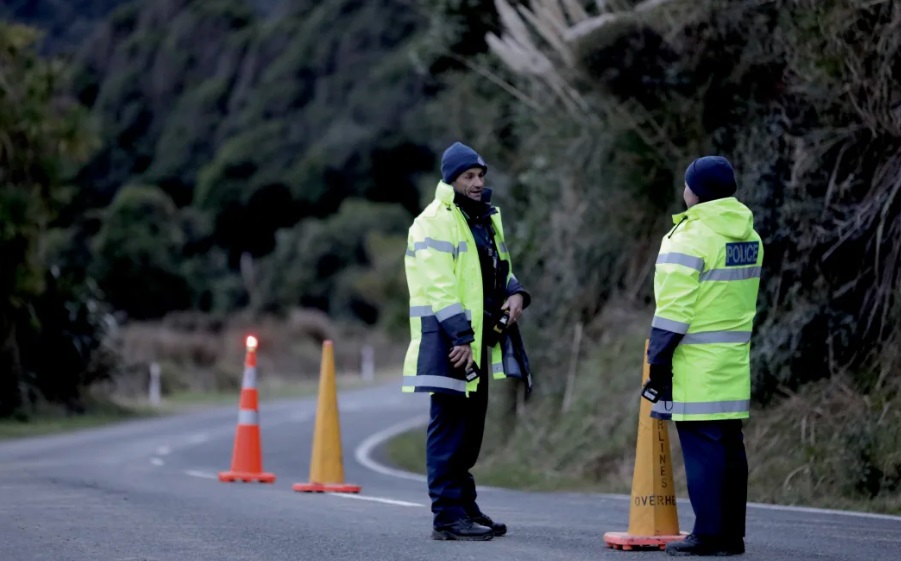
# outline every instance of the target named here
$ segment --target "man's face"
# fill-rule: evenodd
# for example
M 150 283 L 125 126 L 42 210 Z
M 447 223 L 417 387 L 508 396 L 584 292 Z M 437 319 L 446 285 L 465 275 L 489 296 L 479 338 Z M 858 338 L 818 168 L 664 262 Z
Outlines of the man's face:
M 683 198 L 686 204 L 687 208 L 690 208 L 699 202 L 699 198 L 689 187 L 686 182 L 683 193 Z
M 467 170 L 462 173 L 458 177 L 453 183 L 453 187 L 455 191 L 469 198 L 477 201 L 481 201 L 482 193 L 485 182 L 484 180 L 485 172 L 482 168 L 476 167 Z

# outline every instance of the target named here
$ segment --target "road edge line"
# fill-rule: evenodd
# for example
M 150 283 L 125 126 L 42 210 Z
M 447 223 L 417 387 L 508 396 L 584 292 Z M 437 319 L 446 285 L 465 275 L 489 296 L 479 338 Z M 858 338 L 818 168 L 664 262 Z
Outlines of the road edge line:
M 413 429 L 424 426 L 428 423 L 428 416 L 419 416 L 390 426 L 367 437 L 355 450 L 355 458 L 357 462 L 367 469 L 381 474 L 398 478 L 420 482 L 426 482 L 426 477 L 419 474 L 387 466 L 379 462 L 372 457 L 373 451 L 385 442 L 398 435 Z M 901 516 L 888 514 L 797 506 L 748 502 L 746 506 L 750 509 L 771 510 L 793 512 L 801 512 L 814 514 L 837 515 L 884 520 L 901 521 Z M 632 500 L 630 495 L 616 494 L 597 494 L 601 498 Z M 487 486 L 479 486 L 480 489 L 489 490 L 500 489 Z M 679 500 L 688 501 L 686 497 Z
M 421 415 L 388 427 L 371 435 L 358 445 L 354 454 L 356 462 L 370 470 L 383 475 L 420 482 L 426 482 L 426 477 L 420 474 L 390 467 L 383 464 L 374 459 L 372 455 L 374 450 L 393 437 L 413 429 L 425 426 L 428 422 L 429 418 Z

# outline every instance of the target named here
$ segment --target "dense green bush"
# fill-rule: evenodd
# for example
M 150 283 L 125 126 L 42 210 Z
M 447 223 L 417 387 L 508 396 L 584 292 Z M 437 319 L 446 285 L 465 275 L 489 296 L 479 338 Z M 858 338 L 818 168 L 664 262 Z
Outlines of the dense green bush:
M 101 227 L 94 241 L 94 259 L 91 270 L 111 305 L 136 319 L 159 318 L 168 311 L 186 308 L 191 302 L 190 288 L 181 271 L 181 257 L 184 244 L 184 234 L 178 219 L 178 212 L 170 198 L 155 186 L 127 186 L 120 191 L 104 214 Z

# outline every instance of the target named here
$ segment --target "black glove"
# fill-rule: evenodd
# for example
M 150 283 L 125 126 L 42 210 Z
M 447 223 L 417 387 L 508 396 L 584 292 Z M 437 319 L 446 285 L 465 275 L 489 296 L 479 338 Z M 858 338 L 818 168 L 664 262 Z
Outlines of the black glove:
M 656 365 L 652 364 L 650 367 L 650 373 L 648 381 L 643 386 L 641 396 L 652 403 L 659 401 L 672 401 L 672 369 L 671 365 Z

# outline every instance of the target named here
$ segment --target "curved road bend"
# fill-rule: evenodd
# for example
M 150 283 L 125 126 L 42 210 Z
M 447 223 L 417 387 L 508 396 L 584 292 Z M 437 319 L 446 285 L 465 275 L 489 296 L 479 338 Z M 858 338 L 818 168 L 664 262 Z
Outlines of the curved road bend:
M 393 385 L 344 392 L 339 396 L 346 482 L 362 485 L 361 495 L 302 494 L 291 491 L 292 483 L 307 482 L 316 398 L 260 403 L 264 470 L 277 474 L 275 485 L 219 483 L 215 473 L 229 468 L 237 415 L 236 405 L 179 416 L 137 421 L 81 432 L 0 443 L 0 561 L 172 561 L 427 560 L 564 561 L 665 558 L 664 553 L 614 551 L 603 546 L 603 532 L 627 529 L 629 497 L 578 493 L 537 493 L 481 488 L 480 504 L 489 514 L 511 526 L 507 536 L 480 543 L 436 542 L 429 539 L 431 517 L 423 478 L 394 470 L 379 462 L 378 446 L 390 434 L 422 422 L 427 411 L 427 396 L 403 394 Z M 748 515 L 747 559 L 772 561 L 901 559 L 901 517 L 751 506 Z M 678 501 L 682 529 L 690 528 L 692 517 L 688 501 Z

